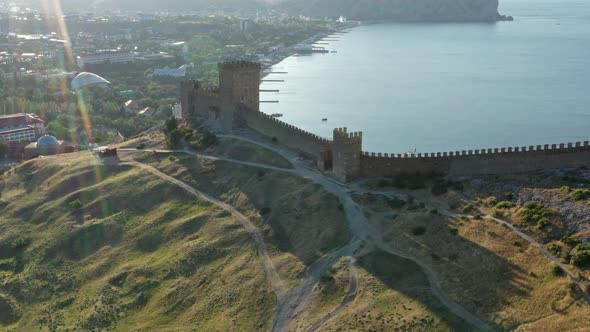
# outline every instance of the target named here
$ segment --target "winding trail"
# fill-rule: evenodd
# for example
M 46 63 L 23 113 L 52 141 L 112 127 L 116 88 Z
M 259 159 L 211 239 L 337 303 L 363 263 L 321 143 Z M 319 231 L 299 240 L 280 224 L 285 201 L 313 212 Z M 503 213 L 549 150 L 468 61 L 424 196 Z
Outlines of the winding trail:
M 283 298 L 286 293 L 286 289 L 275 268 L 270 258 L 262 235 L 256 226 L 245 216 L 233 207 L 226 203 L 204 193 L 181 181 L 160 171 L 153 167 L 136 161 L 131 161 L 122 163 L 138 167 L 145 170 L 162 179 L 180 187 L 190 193 L 196 196 L 216 205 L 230 214 L 239 221 L 251 236 L 255 242 L 258 254 L 262 261 L 264 268 L 273 290 L 279 300 Z
M 341 304 L 337 308 L 326 315 L 317 322 L 310 328 L 306 331 L 310 332 L 314 332 L 318 330 L 321 326 L 342 312 L 348 305 L 354 301 L 357 295 L 358 285 L 358 277 L 355 269 L 353 265 L 353 258 L 349 256 L 347 263 L 349 271 L 350 287 Z
M 466 321 L 480 331 L 489 331 L 493 330 L 488 324 L 471 313 L 445 294 L 435 273 L 428 265 L 414 257 L 406 255 L 396 251 L 385 243 L 382 238 L 381 232 L 370 225 L 363 212 L 362 207 L 353 200 L 350 194 L 351 188 L 332 179 L 326 177 L 314 170 L 294 156 L 290 151 L 243 137 L 231 135 L 225 136 L 226 137 L 242 140 L 270 149 L 281 155 L 292 163 L 295 167 L 295 172 L 299 175 L 323 186 L 326 190 L 339 198 L 347 217 L 347 221 L 353 235 L 353 239 L 347 247 L 355 248 L 357 242 L 368 243 L 392 255 L 407 259 L 420 266 L 428 279 L 433 295 L 454 314 Z M 272 331 L 287 331 L 290 323 L 297 314 L 303 311 L 304 307 L 308 303 L 313 291 L 313 287 L 320 279 L 310 273 L 309 277 L 298 287 L 287 294 L 284 301 L 280 301 Z M 344 256 L 340 250 L 332 254 L 339 254 L 334 263 Z M 316 326 L 319 322 L 311 326 L 317 329 L 322 325 Z M 343 304 L 345 308 L 349 304 L 345 300 Z M 326 272 L 329 267 L 324 270 L 315 272 Z M 354 257 L 354 252 L 348 255 Z M 357 246 L 355 252 L 361 248 Z
M 416 258 L 399 253 L 384 243 L 380 231 L 371 226 L 365 216 L 362 207 L 353 200 L 350 194 L 351 188 L 333 179 L 327 177 L 311 167 L 288 150 L 241 136 L 229 135 L 218 135 L 248 142 L 274 151 L 293 164 L 294 169 L 286 169 L 262 164 L 206 155 L 184 150 L 154 150 L 118 149 L 123 152 L 141 152 L 154 151 L 158 153 L 183 153 L 212 160 L 229 162 L 242 165 L 279 171 L 294 174 L 321 185 L 324 189 L 339 198 L 345 212 L 348 225 L 353 236 L 349 244 L 318 260 L 308 268 L 307 277 L 296 287 L 287 291 L 279 277 L 269 257 L 262 236 L 256 227 L 244 216 L 231 206 L 199 191 L 181 181 L 165 174 L 150 166 L 137 162 L 133 163 L 168 181 L 182 187 L 186 190 L 215 204 L 234 215 L 246 228 L 255 240 L 267 274 L 278 299 L 276 314 L 272 327 L 272 331 L 288 331 L 292 321 L 306 310 L 312 298 L 314 287 L 328 270 L 343 257 L 353 258 L 358 256 L 359 252 L 368 244 L 395 256 L 410 260 L 419 265 L 423 270 L 429 281 L 432 292 L 450 311 L 470 324 L 480 331 L 492 331 L 491 327 L 448 297 L 442 289 L 435 273 L 430 267 Z M 340 306 L 312 326 L 316 330 L 347 307 L 353 301 L 356 296 L 347 296 Z M 350 263 L 349 268 L 351 275 L 356 275 L 354 268 Z M 353 291 L 355 295 L 359 282 L 355 282 Z
M 505 226 L 513 232 L 525 240 L 531 245 L 539 249 L 542 254 L 552 262 L 561 267 L 566 274 L 579 288 L 582 292 L 582 298 L 590 305 L 590 296 L 584 293 L 585 285 L 583 281 L 578 278 L 574 272 L 570 269 L 568 265 L 563 263 L 556 257 L 547 250 L 545 246 L 509 222 L 500 218 L 494 217 L 485 211 L 478 209 L 477 212 L 484 212 L 483 217 Z M 435 209 L 442 215 L 454 218 L 465 217 L 469 217 L 469 215 L 458 213 L 443 206 L 433 199 L 429 199 L 404 192 L 396 191 L 382 191 L 368 190 L 361 187 L 359 183 L 355 183 L 355 190 L 361 192 L 382 195 L 392 198 L 398 198 L 401 196 L 405 196 L 417 198 L 417 201 L 424 203 L 426 208 L 431 209 Z M 464 197 L 465 202 L 475 204 L 475 202 L 469 200 Z

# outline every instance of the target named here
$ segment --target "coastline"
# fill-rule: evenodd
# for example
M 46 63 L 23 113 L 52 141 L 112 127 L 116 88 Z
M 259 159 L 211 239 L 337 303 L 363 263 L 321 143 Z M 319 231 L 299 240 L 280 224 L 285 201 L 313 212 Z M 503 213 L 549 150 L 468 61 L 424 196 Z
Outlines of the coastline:
M 514 21 L 513 16 L 498 14 L 498 17 L 487 19 L 450 19 L 446 20 L 442 19 L 429 20 L 419 19 L 412 20 L 406 19 L 386 19 L 360 20 L 349 21 L 341 27 L 325 31 L 303 40 L 299 42 L 302 43 L 313 44 L 336 33 L 348 33 L 348 30 L 363 25 L 392 24 L 396 23 L 401 24 L 431 23 L 434 24 L 457 23 L 474 23 L 491 24 L 499 22 L 509 22 Z M 261 79 L 266 78 L 271 73 L 272 67 L 290 57 L 299 54 L 293 48 L 293 46 L 288 46 L 282 50 L 287 52 L 282 56 L 273 59 L 268 65 L 264 67 L 261 73 Z
M 316 34 L 299 42 L 302 43 L 313 44 L 336 33 L 349 33 L 347 30 L 352 29 L 359 26 L 363 24 L 361 21 L 350 21 L 339 27 L 330 29 Z M 273 67 L 279 63 L 290 57 L 299 54 L 294 50 L 293 45 L 286 47 L 281 51 L 285 51 L 284 55 L 274 58 L 270 61 L 268 66 L 265 66 L 261 72 L 261 80 L 265 78 L 270 74 Z

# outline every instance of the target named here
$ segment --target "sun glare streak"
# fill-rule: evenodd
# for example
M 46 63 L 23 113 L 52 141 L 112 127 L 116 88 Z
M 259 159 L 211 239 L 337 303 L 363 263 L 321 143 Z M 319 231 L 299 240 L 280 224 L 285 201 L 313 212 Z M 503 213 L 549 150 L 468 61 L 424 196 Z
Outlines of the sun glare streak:
M 67 69 L 71 69 L 75 68 L 76 64 L 73 54 L 71 39 L 68 30 L 67 25 L 65 22 L 61 4 L 61 0 L 48 0 L 52 2 L 54 15 L 55 15 L 61 37 L 66 40 L 65 55 L 66 59 Z

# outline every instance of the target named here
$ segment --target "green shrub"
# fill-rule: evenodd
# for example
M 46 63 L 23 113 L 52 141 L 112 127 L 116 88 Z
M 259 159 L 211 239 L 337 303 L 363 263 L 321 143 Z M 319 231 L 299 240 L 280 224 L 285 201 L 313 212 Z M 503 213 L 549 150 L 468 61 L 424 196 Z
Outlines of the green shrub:
M 541 219 L 556 215 L 559 213 L 555 210 L 546 208 L 541 205 L 531 201 L 526 203 L 523 208 L 519 209 L 518 215 L 523 222 L 529 222 L 538 223 Z
M 406 203 L 406 202 L 398 198 L 392 198 L 387 201 L 388 206 L 393 209 L 399 209 L 403 207 Z
M 75 200 L 68 203 L 68 204 L 72 209 L 77 210 L 81 209 L 83 206 L 82 202 L 78 199 Z
M 329 283 L 334 281 L 335 279 L 332 275 L 328 274 L 324 274 L 320 279 L 321 282 L 324 283 Z
M 561 242 L 571 247 L 575 247 L 579 244 L 581 244 L 581 243 L 580 239 L 576 236 L 566 236 L 561 239 Z
M 14 249 L 20 249 L 25 247 L 30 243 L 30 239 L 25 237 L 18 237 L 11 242 L 11 247 Z
M 173 155 L 172 154 L 169 158 L 170 161 L 173 162 L 177 161 L 177 158 Z
M 557 264 L 553 264 L 550 269 L 551 274 L 555 276 L 560 276 L 564 274 L 564 272 L 562 268 L 558 265 Z
M 495 206 L 496 209 L 501 209 L 499 210 L 508 209 L 515 207 L 515 204 L 509 201 L 504 201 L 497 203 Z
M 548 225 L 549 224 L 549 220 L 546 218 L 542 218 L 537 221 L 537 227 L 538 229 L 542 229 Z
M 511 201 L 514 199 L 514 193 L 508 192 L 507 194 L 506 192 L 504 196 L 506 200 Z
M 409 174 L 405 173 L 399 175 L 394 178 L 393 182 L 393 186 L 400 189 L 405 189 L 414 190 L 421 189 L 426 187 L 425 182 L 425 177 L 419 173 L 413 174 Z
M 547 248 L 549 252 L 553 254 L 554 255 L 559 257 L 561 254 L 562 250 L 561 246 L 560 246 L 556 244 L 550 244 Z
M 476 207 L 472 204 L 470 203 L 466 205 L 462 208 L 461 212 L 465 213 L 469 213 L 475 210 Z
M 575 266 L 579 268 L 583 267 L 590 263 L 590 250 L 586 250 L 582 251 L 578 251 L 573 254 L 570 260 L 570 264 Z
M 426 233 L 426 228 L 423 226 L 417 226 L 413 228 L 412 229 L 412 233 L 414 236 L 418 236 L 422 235 Z
M 571 194 L 574 199 L 578 201 L 586 200 L 590 199 L 590 190 L 586 189 L 578 189 L 574 191 Z
M 484 201 L 487 206 L 491 207 L 495 207 L 498 203 L 497 198 L 493 196 L 486 198 L 485 201 Z
M 561 192 L 565 193 L 569 193 L 571 192 L 571 188 L 568 186 L 562 186 L 560 189 Z
M 143 143 L 139 143 L 141 144 L 138 144 L 136 148 L 137 150 L 141 150 L 145 149 L 145 144 Z

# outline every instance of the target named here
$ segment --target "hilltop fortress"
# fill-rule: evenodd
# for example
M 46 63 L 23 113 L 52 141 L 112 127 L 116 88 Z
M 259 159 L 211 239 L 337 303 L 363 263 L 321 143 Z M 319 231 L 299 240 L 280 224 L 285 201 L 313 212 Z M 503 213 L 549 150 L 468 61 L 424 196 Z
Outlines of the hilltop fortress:
M 241 128 L 249 128 L 316 161 L 317 167 L 322 171 L 331 171 L 338 180 L 348 182 L 361 177 L 371 177 L 375 178 L 390 177 L 405 173 L 435 173 L 452 176 L 487 174 L 515 173 L 545 169 L 582 167 L 590 165 L 590 147 L 588 141 L 575 143 L 532 146 L 418 154 L 407 155 L 363 152 L 362 145 L 363 132 L 348 132 L 346 128 L 334 128 L 332 140 L 323 138 L 259 112 L 260 96 L 259 89 L 261 68 L 259 63 L 243 62 L 227 62 L 219 64 L 219 87 L 215 89 L 203 89 L 198 81 L 182 81 L 181 86 L 182 117 L 189 121 L 201 124 L 219 131 L 229 132 Z

